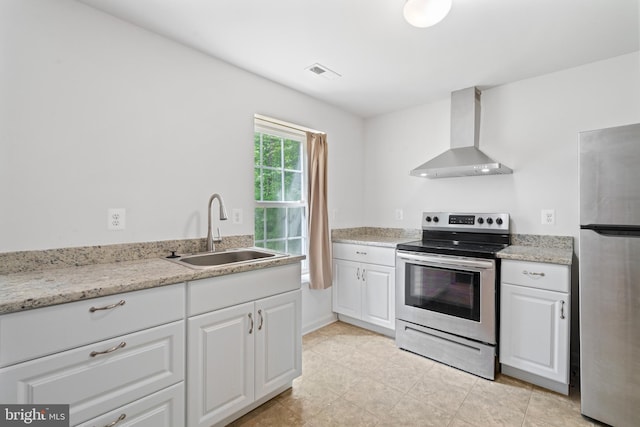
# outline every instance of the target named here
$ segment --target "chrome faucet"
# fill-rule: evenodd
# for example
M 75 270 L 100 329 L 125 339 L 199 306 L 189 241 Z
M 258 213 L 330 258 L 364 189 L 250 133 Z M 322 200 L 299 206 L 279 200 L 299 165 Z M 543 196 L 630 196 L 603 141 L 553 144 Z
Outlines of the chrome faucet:
M 219 226 L 217 229 L 218 233 L 218 237 L 214 239 L 212 233 L 212 229 L 211 210 L 214 199 L 218 199 L 220 206 L 219 216 L 220 220 L 227 220 L 228 218 L 227 214 L 222 197 L 218 193 L 214 193 L 209 199 L 208 208 L 208 230 L 206 239 L 207 241 L 207 252 L 215 252 L 215 247 L 214 243 L 218 243 L 222 241 Z

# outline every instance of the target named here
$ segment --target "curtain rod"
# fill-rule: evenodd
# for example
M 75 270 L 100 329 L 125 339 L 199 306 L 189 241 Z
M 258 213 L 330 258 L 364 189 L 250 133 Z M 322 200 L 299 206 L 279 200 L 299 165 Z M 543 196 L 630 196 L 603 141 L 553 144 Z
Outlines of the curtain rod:
M 299 131 L 323 134 L 327 133 L 320 131 L 291 123 L 259 114 L 254 114 L 254 118 L 258 119 L 278 125 L 282 126 Z

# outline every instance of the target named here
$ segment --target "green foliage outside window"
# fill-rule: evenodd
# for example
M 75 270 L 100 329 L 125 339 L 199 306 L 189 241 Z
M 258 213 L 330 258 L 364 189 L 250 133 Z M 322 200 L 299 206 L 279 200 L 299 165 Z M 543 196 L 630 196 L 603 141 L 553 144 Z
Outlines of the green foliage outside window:
M 255 242 L 256 246 L 294 254 L 305 254 L 305 204 L 303 190 L 303 148 L 302 141 L 291 139 L 256 131 L 254 135 L 254 193 L 257 206 L 255 210 Z

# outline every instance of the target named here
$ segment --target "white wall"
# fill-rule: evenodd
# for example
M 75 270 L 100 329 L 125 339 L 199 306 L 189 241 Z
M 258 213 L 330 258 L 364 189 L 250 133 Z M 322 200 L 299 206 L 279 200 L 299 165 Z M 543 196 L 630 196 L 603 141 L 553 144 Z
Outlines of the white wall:
M 80 3 L 68 0 L 1 0 L 0 11 L 0 183 L 0 252 L 205 237 L 207 200 L 214 191 L 223 194 L 228 210 L 242 208 L 244 224 L 221 223 L 222 235 L 253 234 L 253 114 L 259 113 L 327 132 L 329 145 L 329 208 L 336 213 L 331 226 L 340 227 L 361 225 L 363 218 L 363 120 L 317 100 L 241 70 L 99 12 Z M 310 330 L 333 319 L 331 308 L 331 290 L 311 291 L 303 284 L 303 329 Z M 126 230 L 114 232 L 106 229 L 108 208 L 126 208 Z
M 636 53 L 485 90 L 482 94 L 480 148 L 490 156 L 512 168 L 514 175 L 457 178 L 433 180 L 408 176 L 410 170 L 448 148 L 450 122 L 449 99 L 369 119 L 365 125 L 366 151 L 365 174 L 365 223 L 372 226 L 420 228 L 420 212 L 430 210 L 507 212 L 511 214 L 513 233 L 578 236 L 578 171 L 577 144 L 579 131 L 640 122 L 640 56 Z M 556 210 L 556 225 L 541 225 L 540 210 L 547 208 Z M 400 221 L 393 219 L 396 207 L 404 210 L 404 219 Z
M 330 180 L 329 206 L 337 212 L 333 226 L 359 225 L 362 221 L 363 175 L 363 119 L 138 28 L 72 0 L 3 0 L 0 4 L 1 51 L 0 64 L 0 206 L 0 252 L 201 237 L 205 236 L 207 199 L 214 192 L 222 193 L 228 209 L 243 208 L 244 224 L 236 226 L 229 221 L 221 225 L 223 234 L 253 234 L 253 114 L 260 113 L 328 132 Z M 126 231 L 107 231 L 107 208 L 126 208 Z

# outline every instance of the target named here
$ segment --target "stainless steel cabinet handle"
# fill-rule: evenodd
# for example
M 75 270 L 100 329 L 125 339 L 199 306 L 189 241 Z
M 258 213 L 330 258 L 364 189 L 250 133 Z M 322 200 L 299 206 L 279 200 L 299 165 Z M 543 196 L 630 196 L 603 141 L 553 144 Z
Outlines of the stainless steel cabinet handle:
M 125 304 L 125 300 L 120 300 L 119 302 L 109 305 L 102 307 L 93 307 L 93 306 L 88 310 L 91 312 L 93 312 L 103 310 L 109 310 Z
M 542 277 L 545 277 L 545 273 L 543 272 L 529 272 L 525 270 L 522 273 L 532 278 L 532 279 L 536 279 L 536 280 Z
M 561 301 L 561 313 L 560 317 L 561 319 L 565 319 L 564 308 L 565 302 L 563 301 Z
M 108 424 L 103 427 L 112 427 L 119 423 L 121 421 L 125 419 L 127 414 L 123 413 L 114 421 L 109 424 Z
M 250 321 L 250 325 L 249 334 L 252 334 L 254 326 L 254 323 L 253 318 L 251 313 L 249 313 L 248 316 Z
M 261 330 L 263 326 L 264 321 L 262 313 L 262 310 L 258 310 L 258 314 L 260 317 L 260 321 L 259 325 L 258 330 Z
M 363 267 L 362 274 L 362 280 L 365 281 L 365 270 Z
M 360 269 L 358 266 L 357 271 L 357 279 L 360 280 Z
M 367 252 L 356 251 L 356 254 L 361 255 L 367 255 Z
M 102 351 L 92 351 L 90 354 L 91 357 L 95 357 L 99 355 L 107 354 L 113 352 L 126 346 L 126 342 L 123 341 L 118 345 L 106 350 Z

